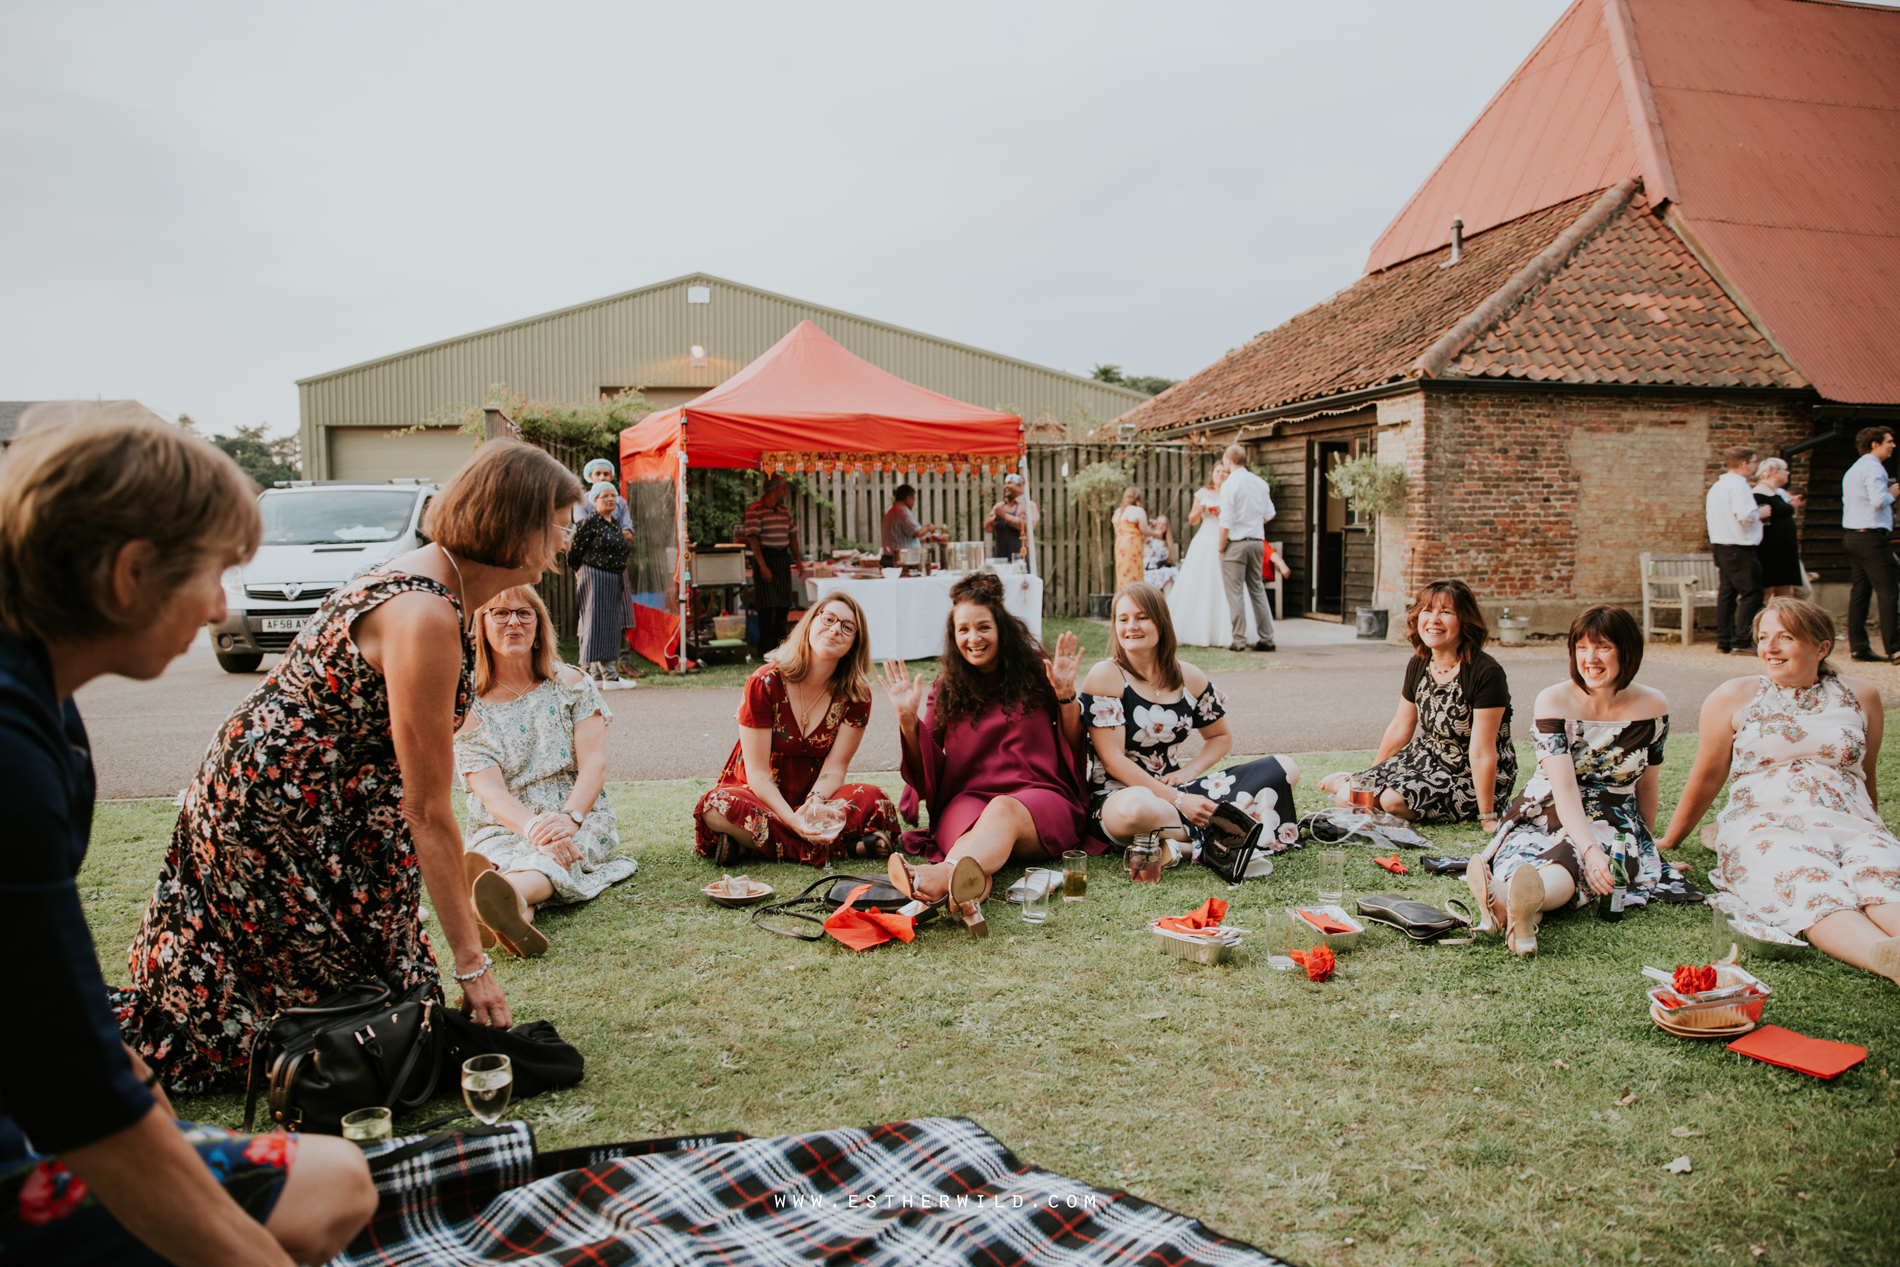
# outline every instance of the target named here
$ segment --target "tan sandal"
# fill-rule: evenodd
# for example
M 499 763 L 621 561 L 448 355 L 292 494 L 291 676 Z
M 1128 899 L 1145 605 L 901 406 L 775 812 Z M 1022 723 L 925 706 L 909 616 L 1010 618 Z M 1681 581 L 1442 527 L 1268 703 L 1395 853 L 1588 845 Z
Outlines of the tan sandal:
M 1874 943 L 1869 949 L 1869 960 L 1874 970 L 1900 985 L 1900 936 L 1886 938 Z
M 471 894 L 471 904 L 475 882 L 483 872 L 496 870 L 492 861 L 477 851 L 467 851 L 464 856 L 465 879 L 469 886 Z M 479 912 L 476 914 L 481 947 L 486 950 L 497 944 L 497 936 L 491 927 L 481 919 Z
M 513 887 L 496 871 L 492 869 L 478 876 L 473 887 L 474 902 L 479 917 L 493 929 L 501 945 L 510 952 L 521 957 L 538 957 L 546 953 L 550 944 L 548 938 L 530 923 L 522 919 L 519 912 L 519 899 Z
M 1537 865 L 1529 862 L 1513 872 L 1508 883 L 1506 901 L 1508 917 L 1505 934 L 1507 947 L 1516 955 L 1525 956 L 1535 954 L 1538 948 L 1536 935 L 1547 890 Z M 1531 933 L 1527 939 L 1521 933 L 1527 924 Z
M 1474 856 L 1466 867 L 1465 878 L 1478 908 L 1479 922 L 1473 926 L 1474 935 L 1495 935 L 1500 932 L 1495 913 L 1490 886 L 1490 866 L 1480 858 Z
M 958 859 L 953 870 L 948 892 L 953 908 L 964 921 L 974 938 L 986 938 L 990 931 L 981 909 L 981 901 L 990 892 L 990 880 L 975 859 L 966 855 Z

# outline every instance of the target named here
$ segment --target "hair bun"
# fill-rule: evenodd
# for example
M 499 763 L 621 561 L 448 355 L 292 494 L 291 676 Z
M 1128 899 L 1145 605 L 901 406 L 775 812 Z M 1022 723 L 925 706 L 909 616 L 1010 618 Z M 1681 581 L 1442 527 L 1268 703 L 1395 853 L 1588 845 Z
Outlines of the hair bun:
M 978 572 L 965 577 L 955 583 L 949 593 L 953 603 L 971 601 L 1000 605 L 1004 600 L 1004 589 L 1000 576 L 989 572 Z

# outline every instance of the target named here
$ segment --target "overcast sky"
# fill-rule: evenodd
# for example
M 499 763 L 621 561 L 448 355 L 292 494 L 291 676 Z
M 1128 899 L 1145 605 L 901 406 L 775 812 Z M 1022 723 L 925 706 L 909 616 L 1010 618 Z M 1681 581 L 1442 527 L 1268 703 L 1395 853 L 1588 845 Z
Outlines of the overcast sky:
M 296 378 L 698 270 L 1085 375 L 1097 361 L 1179 378 L 1357 279 L 1372 241 L 1564 9 L 1564 0 L 1247 0 L 1237 3 L 576 3 L 82 4 L 8 0 L 0 10 L 0 346 L 0 399 L 133 398 L 220 431 L 255 422 L 295 429 Z

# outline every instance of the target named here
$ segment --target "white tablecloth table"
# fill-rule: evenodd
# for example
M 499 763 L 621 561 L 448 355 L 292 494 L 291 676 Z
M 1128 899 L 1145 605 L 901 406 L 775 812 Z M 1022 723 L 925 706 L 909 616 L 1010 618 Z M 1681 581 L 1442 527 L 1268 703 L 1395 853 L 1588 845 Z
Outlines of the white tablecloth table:
M 959 577 L 946 571 L 929 576 L 891 579 L 807 578 L 804 583 L 807 603 L 816 602 L 822 595 L 837 591 L 848 593 L 864 609 L 869 627 L 869 648 L 875 662 L 899 657 L 906 660 L 935 657 L 943 652 L 943 632 L 952 607 L 948 593 Z M 1033 635 L 1041 639 L 1043 582 L 1038 577 L 1026 574 L 1002 576 L 1006 610 L 1023 620 Z

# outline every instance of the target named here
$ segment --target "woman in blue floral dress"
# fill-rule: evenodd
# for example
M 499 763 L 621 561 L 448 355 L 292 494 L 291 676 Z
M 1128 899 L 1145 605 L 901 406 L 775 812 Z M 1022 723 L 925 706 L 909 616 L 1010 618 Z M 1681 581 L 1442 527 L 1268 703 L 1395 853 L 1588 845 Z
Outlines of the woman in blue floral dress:
M 1546 688 L 1536 700 L 1533 734 L 1539 770 L 1509 806 L 1488 848 L 1468 866 L 1467 879 L 1481 911 L 1480 931 L 1494 932 L 1502 922 L 1508 948 L 1523 956 L 1537 951 L 1537 928 L 1545 912 L 1584 905 L 1614 888 L 1613 863 L 1626 877 L 1627 907 L 1640 907 L 1666 889 L 1684 890 L 1682 876 L 1663 862 L 1653 839 L 1669 705 L 1663 693 L 1633 682 L 1643 657 L 1643 636 L 1635 620 L 1621 608 L 1601 604 L 1585 610 L 1573 623 L 1567 636 L 1572 679 Z
M 227 1090 L 244 1086 L 252 1037 L 282 1007 L 309 1005 L 352 982 L 378 980 L 397 992 L 440 992 L 438 964 L 420 919 L 425 882 L 453 957 L 465 1008 L 478 1023 L 507 1026 L 511 1013 L 480 944 L 451 796 L 455 762 L 452 734 L 471 708 L 474 654 L 467 621 L 495 593 L 539 578 L 565 543 L 569 512 L 583 491 L 573 475 L 539 448 L 491 441 L 448 482 L 429 509 L 430 542 L 329 593 L 281 660 L 219 730 L 186 797 L 153 895 L 129 953 L 131 988 L 112 992 L 125 1041 L 180 1091 Z
M 1278 849 L 1298 838 L 1292 792 L 1301 772 L 1289 756 L 1271 756 L 1215 771 L 1233 744 L 1222 695 L 1200 668 L 1176 658 L 1176 641 L 1166 600 L 1154 586 L 1139 582 L 1121 587 L 1113 604 L 1113 658 L 1096 663 L 1084 682 L 1080 697 L 1092 744 L 1088 810 L 1093 832 L 1113 845 L 1126 846 L 1135 836 L 1157 832 L 1175 842 L 1178 859 L 1197 857 L 1205 828 L 1218 802 L 1231 802 L 1265 826 L 1263 844 Z M 1190 734 L 1198 731 L 1203 743 L 1186 763 L 1177 755 Z

